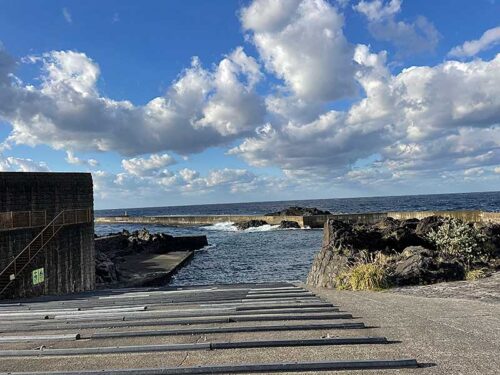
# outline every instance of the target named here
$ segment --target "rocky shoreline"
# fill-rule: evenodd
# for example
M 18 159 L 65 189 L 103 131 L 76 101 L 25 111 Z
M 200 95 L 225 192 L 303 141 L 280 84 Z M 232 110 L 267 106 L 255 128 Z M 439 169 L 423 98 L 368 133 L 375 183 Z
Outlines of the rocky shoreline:
M 500 225 L 488 223 L 467 223 L 459 220 L 433 216 L 420 220 L 416 219 L 402 220 L 387 218 L 374 224 L 355 224 L 329 220 L 325 226 L 324 232 L 323 247 L 316 257 L 307 279 L 309 285 L 319 287 L 356 290 L 365 289 L 383 289 L 391 287 L 428 284 L 484 277 L 500 269 Z
M 148 286 L 154 283 L 155 279 L 161 280 L 166 274 L 161 269 L 156 272 L 152 272 L 146 268 L 142 269 L 135 264 L 129 264 L 133 262 L 137 263 L 139 259 L 143 260 L 152 259 L 160 255 L 166 255 L 174 252 L 198 250 L 208 245 L 207 236 L 191 236 L 175 237 L 162 233 L 151 234 L 146 228 L 139 231 L 130 232 L 125 230 L 102 237 L 97 237 L 95 241 L 96 255 L 96 282 L 98 287 L 117 286 Z

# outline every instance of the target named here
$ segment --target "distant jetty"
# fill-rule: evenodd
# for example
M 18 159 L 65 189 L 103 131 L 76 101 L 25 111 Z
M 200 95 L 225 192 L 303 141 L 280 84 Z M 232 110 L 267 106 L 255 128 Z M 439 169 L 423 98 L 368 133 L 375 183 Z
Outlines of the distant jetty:
M 333 219 L 346 222 L 363 223 L 374 223 L 387 218 L 402 220 L 413 218 L 421 219 L 430 216 L 439 216 L 455 218 L 470 222 L 493 222 L 500 223 L 500 212 L 488 212 L 476 210 L 470 210 L 458 211 L 407 211 L 375 213 L 334 214 L 316 215 L 278 215 L 274 214 L 262 215 L 186 215 L 152 216 L 116 216 L 96 217 L 95 222 L 99 224 L 147 224 L 171 226 L 203 226 L 226 222 L 236 223 L 242 223 L 250 221 L 264 221 L 268 224 L 273 225 L 280 225 L 282 221 L 296 222 L 302 228 L 322 228 L 328 219 Z

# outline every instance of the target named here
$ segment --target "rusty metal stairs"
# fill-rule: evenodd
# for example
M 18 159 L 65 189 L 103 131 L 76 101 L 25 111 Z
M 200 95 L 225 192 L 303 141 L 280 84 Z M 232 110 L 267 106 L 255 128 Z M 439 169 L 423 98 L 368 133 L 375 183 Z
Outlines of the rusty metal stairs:
M 42 250 L 46 249 L 48 244 L 54 239 L 63 226 L 86 223 L 91 221 L 91 209 L 74 209 L 72 210 L 64 210 L 58 213 L 14 258 L 4 269 L 0 271 L 0 296 L 2 296 L 9 287 L 27 267 L 32 261 Z

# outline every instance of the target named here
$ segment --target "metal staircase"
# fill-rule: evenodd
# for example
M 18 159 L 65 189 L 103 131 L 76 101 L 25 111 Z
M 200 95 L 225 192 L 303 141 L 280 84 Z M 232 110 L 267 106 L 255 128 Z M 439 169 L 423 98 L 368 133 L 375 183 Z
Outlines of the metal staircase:
M 69 225 L 89 223 L 92 219 L 91 209 L 76 209 L 72 210 L 64 210 L 58 213 L 31 241 L 4 269 L 0 271 L 0 295 L 2 295 L 7 289 L 27 267 L 31 262 L 42 250 L 46 249 L 47 244 L 56 236 L 62 227 Z

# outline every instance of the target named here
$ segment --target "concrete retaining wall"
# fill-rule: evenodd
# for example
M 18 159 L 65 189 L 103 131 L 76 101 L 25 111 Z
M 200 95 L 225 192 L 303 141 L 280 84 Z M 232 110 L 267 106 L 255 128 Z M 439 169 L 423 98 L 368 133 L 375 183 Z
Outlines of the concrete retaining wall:
M 9 287 L 2 297 L 22 297 L 46 294 L 60 294 L 95 289 L 95 264 L 93 206 L 93 187 L 91 174 L 85 173 L 23 173 L 5 172 L 0 174 L 0 213 L 46 211 L 47 223 L 62 210 L 75 209 L 91 209 L 90 221 L 86 223 L 69 225 L 63 227 L 21 274 L 16 275 L 16 280 Z M 8 265 L 42 229 L 44 225 L 16 228 L 1 227 L 0 232 L 0 272 Z M 44 282 L 33 286 L 32 270 L 44 268 Z

